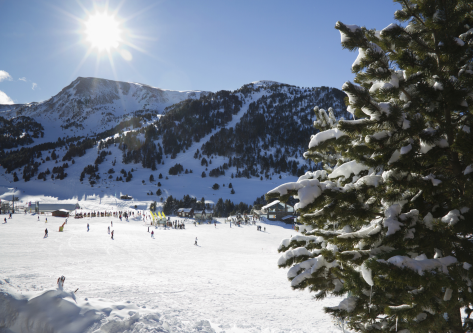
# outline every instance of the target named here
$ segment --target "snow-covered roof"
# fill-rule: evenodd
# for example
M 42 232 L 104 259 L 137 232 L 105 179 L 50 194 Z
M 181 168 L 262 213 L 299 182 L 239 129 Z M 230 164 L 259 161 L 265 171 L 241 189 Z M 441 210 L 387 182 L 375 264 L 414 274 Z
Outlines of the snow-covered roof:
M 284 217 L 283 216 L 282 220 L 291 218 L 295 218 L 297 216 L 289 215 Z
M 192 208 L 180 208 L 176 211 L 181 212 L 188 213 L 192 211 Z
M 276 204 L 280 203 L 280 201 L 278 200 L 276 200 L 272 202 L 271 203 L 266 205 L 261 208 L 263 210 L 264 210 Z
M 203 210 L 194 210 L 194 214 L 202 214 L 203 212 Z

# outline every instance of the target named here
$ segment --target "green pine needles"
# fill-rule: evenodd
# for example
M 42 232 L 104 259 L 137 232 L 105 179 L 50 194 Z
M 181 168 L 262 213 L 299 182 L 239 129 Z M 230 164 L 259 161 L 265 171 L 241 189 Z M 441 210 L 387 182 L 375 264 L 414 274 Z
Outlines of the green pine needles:
M 277 265 L 289 268 L 288 275 L 292 288 L 312 290 L 317 300 L 332 295 L 346 297 L 338 306 L 326 308 L 326 312 L 345 322 L 350 329 L 361 332 L 464 332 L 473 330 L 473 322 L 470 318 L 473 300 L 473 134 L 470 130 L 473 124 L 473 2 L 456 0 L 396 0 L 403 8 L 394 14 L 400 24 L 392 24 L 380 31 L 337 22 L 344 48 L 360 52 L 351 69 L 356 75 L 355 81 L 344 84 L 348 109 L 354 116 L 353 120 L 337 120 L 330 111 L 316 109 L 318 133 L 311 138 L 306 156 L 325 168 L 301 176 L 297 182 L 284 184 L 267 193 L 267 199 L 276 198 L 284 201 L 293 196 L 301 201 L 296 206 L 300 214 L 302 234 L 282 241 L 278 251 L 284 252 Z

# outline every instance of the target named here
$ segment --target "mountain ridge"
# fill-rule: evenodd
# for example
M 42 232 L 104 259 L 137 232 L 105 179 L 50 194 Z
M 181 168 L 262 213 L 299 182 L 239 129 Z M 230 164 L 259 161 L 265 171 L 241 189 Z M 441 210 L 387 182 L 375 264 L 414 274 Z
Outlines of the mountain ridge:
M 333 107 L 336 117 L 348 117 L 344 103 L 345 94 L 338 89 L 326 87 L 303 88 L 268 80 L 255 81 L 233 91 L 201 92 L 174 92 L 138 84 L 91 78 L 78 78 L 47 102 L 48 112 L 40 113 L 47 107 L 27 109 L 16 106 L 14 110 L 0 111 L 0 128 L 13 128 L 8 135 L 0 138 L 0 174 L 0 184 L 24 184 L 26 191 L 36 187 L 44 189 L 40 184 L 46 181 L 58 185 L 45 194 L 67 193 L 60 185 L 65 185 L 79 197 L 95 193 L 97 187 L 103 192 L 124 187 L 130 189 L 128 193 L 136 197 L 158 193 L 156 186 L 152 190 L 150 178 L 159 179 L 158 174 L 163 176 L 157 202 L 169 196 L 179 197 L 189 194 L 199 198 L 220 193 L 224 199 L 233 198 L 250 204 L 274 184 L 273 176 L 290 181 L 309 170 L 314 170 L 317 166 L 303 158 L 310 136 L 317 131 L 312 127 L 315 116 L 312 110 L 315 105 L 324 108 Z M 229 183 L 237 184 L 236 194 L 213 190 L 216 181 L 222 190 Z M 241 191 L 255 187 L 260 190 L 248 190 L 253 194 L 246 196 Z M 76 116 L 67 118 L 67 112 L 76 112 Z M 62 118 L 51 120 L 53 116 L 62 114 Z M 162 92 L 168 100 L 160 99 Z

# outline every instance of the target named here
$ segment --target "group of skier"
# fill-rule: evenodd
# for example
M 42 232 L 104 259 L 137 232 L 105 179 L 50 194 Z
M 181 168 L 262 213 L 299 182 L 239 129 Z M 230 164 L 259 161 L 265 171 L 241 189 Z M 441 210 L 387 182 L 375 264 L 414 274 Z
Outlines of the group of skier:
M 170 222 L 169 221 L 171 228 L 176 229 L 185 229 L 185 225 L 184 221 L 178 220 Z M 112 230 L 113 226 L 113 220 L 108 227 L 108 235 L 110 233 L 112 241 L 114 238 L 114 230 Z M 230 221 L 230 229 L 232 226 L 232 222 L 238 224 L 236 225 L 241 226 L 241 220 L 232 218 Z M 256 224 L 257 219 L 254 218 L 250 220 L 244 220 L 245 224 L 249 223 Z M 48 238 L 48 230 L 46 227 L 44 238 Z M 155 234 L 154 235 L 154 230 L 151 230 L 151 238 L 154 238 Z M 257 231 L 263 231 L 261 226 L 257 226 Z M 87 233 L 90 229 L 89 223 L 87 223 Z M 198 240 L 196 236 L 195 240 L 194 245 L 198 245 L 197 242 Z M 216 229 L 216 221 L 213 221 L 214 226 Z M 125 212 L 124 216 L 128 217 L 129 215 Z M 150 226 L 148 226 L 148 232 L 150 232 Z M 4 223 L 7 223 L 5 217 L 4 219 Z M 45 218 L 45 222 L 47 223 L 47 218 Z M 266 232 L 266 227 L 264 227 L 264 231 Z M 194 224 L 196 227 L 196 223 L 194 220 Z M 67 218 L 65 222 L 67 224 Z M 39 221 L 39 215 L 38 218 Z

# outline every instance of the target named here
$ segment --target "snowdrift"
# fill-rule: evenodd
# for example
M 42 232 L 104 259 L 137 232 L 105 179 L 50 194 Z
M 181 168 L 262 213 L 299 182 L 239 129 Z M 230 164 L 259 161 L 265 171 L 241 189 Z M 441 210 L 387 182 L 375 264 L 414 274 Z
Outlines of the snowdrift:
M 53 332 L 58 333 L 109 332 L 191 332 L 195 331 L 202 332 L 215 332 L 208 321 L 204 320 L 192 323 L 188 322 L 183 323 L 173 318 L 167 318 L 159 313 L 152 309 L 140 308 L 136 305 L 130 303 L 120 304 L 101 299 L 76 298 L 74 292 L 65 291 L 61 288 L 46 290 L 41 292 L 21 293 L 11 284 L 9 279 L 0 278 L 0 332 L 11 333 L 49 333 Z

